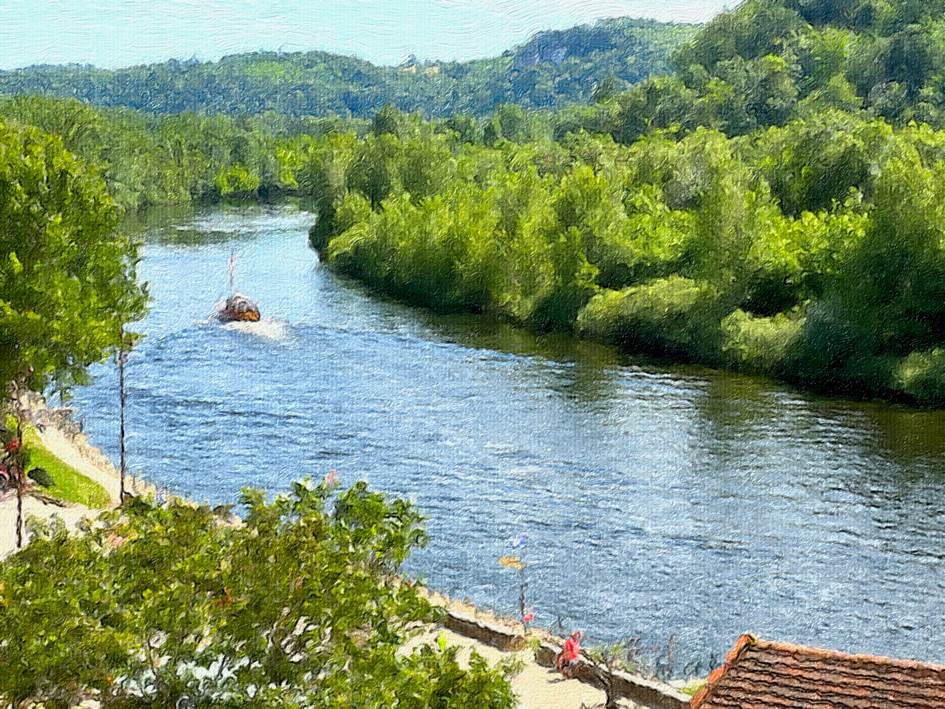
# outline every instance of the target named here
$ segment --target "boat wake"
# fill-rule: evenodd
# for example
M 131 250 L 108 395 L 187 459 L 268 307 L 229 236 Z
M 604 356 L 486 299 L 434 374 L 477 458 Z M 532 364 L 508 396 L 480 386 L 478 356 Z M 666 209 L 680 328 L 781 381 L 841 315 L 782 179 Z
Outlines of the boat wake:
M 288 335 L 288 328 L 286 322 L 269 318 L 265 318 L 255 322 L 243 321 L 233 321 L 222 324 L 222 328 L 226 330 L 238 332 L 258 337 L 275 341 L 283 341 L 287 339 Z

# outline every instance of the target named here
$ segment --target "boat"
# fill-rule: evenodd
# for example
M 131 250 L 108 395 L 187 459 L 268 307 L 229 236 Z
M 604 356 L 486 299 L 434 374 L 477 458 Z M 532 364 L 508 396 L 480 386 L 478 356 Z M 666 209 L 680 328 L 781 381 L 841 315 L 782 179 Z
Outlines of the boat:
M 258 322 L 260 319 L 260 311 L 257 304 L 242 294 L 236 293 L 227 298 L 223 305 L 218 311 L 218 318 L 224 322 Z
M 217 318 L 223 322 L 258 322 L 261 317 L 260 310 L 257 304 L 246 296 L 236 292 L 234 288 L 236 258 L 235 253 L 230 256 L 228 264 L 230 290 L 231 294 L 217 311 Z

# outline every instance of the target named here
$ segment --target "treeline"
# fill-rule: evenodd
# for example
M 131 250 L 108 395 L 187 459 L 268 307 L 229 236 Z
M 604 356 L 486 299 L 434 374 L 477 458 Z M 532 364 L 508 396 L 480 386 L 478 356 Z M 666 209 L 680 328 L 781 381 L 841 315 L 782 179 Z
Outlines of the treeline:
M 402 110 L 443 117 L 458 113 L 488 115 L 501 103 L 516 103 L 529 108 L 548 108 L 590 101 L 597 86 L 624 87 L 652 75 L 668 72 L 670 54 L 695 34 L 695 26 L 622 18 L 562 31 L 540 33 L 529 42 L 498 57 L 466 62 L 419 62 L 413 59 L 398 67 L 381 67 L 358 59 L 321 52 L 287 53 L 262 52 L 229 56 L 218 62 L 175 61 L 110 71 L 84 66 L 43 66 L 0 72 L 0 94 L 73 97 L 94 105 L 131 108 L 157 114 L 181 113 L 251 115 L 272 112 L 289 116 L 336 115 L 370 118 L 382 105 L 391 104 Z
M 135 210 L 150 206 L 212 201 L 225 197 L 264 198 L 292 190 L 291 174 L 285 172 L 285 152 L 292 141 L 302 136 L 317 136 L 330 131 L 359 129 L 359 122 L 334 118 L 291 118 L 270 114 L 251 117 L 202 116 L 191 114 L 157 117 L 125 109 L 97 109 L 74 99 L 35 97 L 0 97 L 0 118 L 13 125 L 32 126 L 61 137 L 64 147 L 101 172 L 113 198 L 126 209 Z
M 564 329 L 617 344 L 629 350 L 778 376 L 811 386 L 901 398 L 928 404 L 945 404 L 945 134 L 921 125 L 895 129 L 883 120 L 829 110 L 734 139 L 704 127 L 683 135 L 657 131 L 625 147 L 608 135 L 572 134 L 560 141 L 471 143 L 441 125 L 385 122 L 363 138 L 338 133 L 309 143 L 298 157 L 296 176 L 301 189 L 313 196 L 319 215 L 311 240 L 331 265 L 396 296 L 434 308 L 484 311 L 541 329 Z

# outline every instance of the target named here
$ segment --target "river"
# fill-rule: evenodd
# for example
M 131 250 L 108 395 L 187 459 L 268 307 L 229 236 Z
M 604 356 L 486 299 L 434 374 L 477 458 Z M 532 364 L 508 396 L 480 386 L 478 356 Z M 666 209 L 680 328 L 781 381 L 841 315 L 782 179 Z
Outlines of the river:
M 593 643 L 640 636 L 649 644 L 674 638 L 679 665 L 716 662 L 744 630 L 774 639 L 941 662 L 945 656 L 945 413 L 820 398 L 765 379 L 633 361 L 608 348 L 559 336 L 541 337 L 477 316 L 435 315 L 380 298 L 320 266 L 306 239 L 312 216 L 291 204 L 156 214 L 147 219 L 141 276 L 150 283 L 152 311 L 138 329 L 146 335 L 128 364 L 130 470 L 186 496 L 213 502 L 232 501 L 244 485 L 283 492 L 293 480 L 335 469 L 344 483 L 366 478 L 374 488 L 413 500 L 427 517 L 432 543 L 411 558 L 408 569 L 437 589 L 512 615 L 517 605 L 516 575 L 497 564 L 513 536 L 527 535 L 529 602 L 540 625 L 584 628 Z M 113 367 L 98 367 L 93 383 L 76 391 L 76 405 L 93 442 L 117 458 L 116 378 Z M 208 316 L 227 290 L 226 261 L 232 249 L 238 254 L 237 288 L 257 299 L 269 321 L 251 333 L 219 325 Z

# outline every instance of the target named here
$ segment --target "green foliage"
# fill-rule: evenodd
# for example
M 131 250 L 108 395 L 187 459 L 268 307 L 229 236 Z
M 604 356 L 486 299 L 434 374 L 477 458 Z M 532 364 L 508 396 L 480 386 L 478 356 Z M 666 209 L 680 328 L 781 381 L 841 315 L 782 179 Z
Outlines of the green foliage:
M 0 116 L 13 124 L 34 126 L 61 137 L 65 147 L 88 165 L 95 166 L 105 179 L 112 197 L 120 206 L 133 210 L 151 205 L 180 204 L 216 198 L 222 195 L 258 196 L 285 191 L 294 187 L 291 171 L 300 134 L 321 132 L 324 126 L 273 118 L 235 119 L 187 115 L 153 118 L 127 110 L 95 110 L 78 101 L 35 97 L 0 97 Z
M 0 699 L 17 707 L 26 700 L 62 707 L 92 697 L 106 706 L 172 706 L 185 696 L 196 706 L 512 707 L 515 701 L 504 674 L 512 668 L 490 669 L 475 655 L 468 670 L 460 669 L 454 649 L 422 648 L 409 655 L 399 650 L 418 622 L 433 619 L 435 611 L 397 572 L 410 550 L 425 541 L 418 514 L 407 502 L 386 499 L 360 483 L 332 498 L 330 485 L 298 483 L 289 494 L 267 503 L 259 491 L 245 491 L 246 519 L 238 524 L 217 516 L 209 507 L 174 503 L 159 508 L 138 498 L 71 537 L 61 525 L 37 525 L 30 545 L 0 565 Z
M 849 267 L 837 289 L 837 302 L 841 304 L 845 317 L 862 324 L 873 323 L 873 334 L 866 342 L 880 351 L 905 355 L 912 349 L 924 349 L 936 343 L 945 320 L 945 195 L 940 166 L 935 169 L 924 168 L 917 150 L 909 149 L 904 156 L 890 159 L 877 179 L 871 219 L 865 235 L 850 259 Z
M 219 172 L 214 180 L 216 186 L 222 196 L 245 196 L 253 194 L 259 189 L 261 181 L 259 176 L 252 173 L 245 167 L 241 165 L 233 165 L 228 168 Z
M 722 339 L 722 352 L 725 362 L 731 367 L 747 371 L 772 375 L 782 374 L 781 368 L 795 346 L 803 330 L 804 319 L 797 313 L 779 313 L 771 317 L 756 317 L 741 310 L 737 310 L 721 321 Z
M 718 127 L 730 135 L 742 135 L 758 127 L 777 125 L 815 109 L 865 110 L 901 126 L 916 118 L 943 127 L 945 100 L 942 81 L 945 71 L 945 25 L 939 4 L 909 0 L 747 0 L 733 10 L 719 15 L 677 52 L 672 60 L 686 89 L 691 92 L 687 108 L 675 108 L 667 101 L 645 105 L 640 115 L 624 120 L 620 130 L 635 136 L 634 126 L 646 121 L 656 127 L 667 127 L 676 121 L 684 125 L 688 114 L 697 115 L 698 124 Z
M 598 86 L 610 79 L 629 84 L 668 70 L 668 55 L 695 33 L 695 26 L 622 18 L 560 31 L 539 33 L 525 44 L 494 58 L 462 62 L 409 62 L 399 67 L 380 67 L 358 59 L 319 52 L 295 53 L 262 52 L 229 56 L 212 63 L 172 61 L 111 71 L 79 66 L 43 66 L 0 72 L 0 94 L 68 96 L 101 106 L 130 108 L 157 114 L 174 114 L 192 111 L 202 114 L 255 115 L 270 112 L 296 117 L 329 115 L 371 117 L 387 104 L 404 111 L 447 117 L 459 113 L 487 116 L 500 104 L 513 103 L 533 110 L 591 101 Z
M 620 345 L 633 351 L 685 358 L 712 359 L 718 350 L 721 314 L 719 310 L 718 293 L 711 285 L 678 276 L 672 276 L 618 291 L 606 291 L 594 297 L 581 312 L 577 320 L 577 331 L 586 336 Z
M 831 208 L 837 203 L 842 203 L 854 190 L 871 197 L 876 168 L 893 143 L 893 132 L 889 125 L 881 121 L 867 121 L 854 115 L 832 110 L 794 121 L 782 128 L 772 128 L 754 138 L 748 151 L 772 189 L 785 213 L 795 216 L 805 210 L 814 211 Z
M 462 669 L 457 659 L 458 647 L 435 646 L 423 646 L 403 660 L 400 665 L 401 677 L 399 686 L 387 695 L 387 701 L 380 701 L 370 686 L 364 687 L 360 694 L 362 699 L 354 702 L 354 706 L 394 706 L 427 707 L 438 709 L 464 709 L 469 706 L 484 709 L 499 709 L 518 706 L 518 699 L 512 691 L 506 677 L 518 671 L 520 667 L 508 659 L 495 669 L 490 668 L 485 660 L 475 652 L 471 656 L 468 669 Z
M 906 386 L 896 370 L 898 360 L 945 345 L 945 263 L 941 185 L 945 169 L 945 134 L 919 124 L 896 129 L 881 120 L 852 115 L 830 108 L 734 139 L 715 129 L 652 131 L 626 147 L 605 136 L 571 132 L 556 144 L 543 139 L 519 144 L 502 139 L 490 146 L 457 141 L 454 134 L 417 123 L 400 135 L 336 136 L 313 140 L 298 167 L 299 182 L 323 205 L 311 239 L 328 263 L 398 297 L 430 307 L 488 312 L 539 329 L 572 330 L 634 350 L 779 376 L 817 386 L 935 401 L 930 384 Z M 520 115 L 510 110 L 500 122 Z
M 87 366 L 103 359 L 118 346 L 120 326 L 142 316 L 146 295 L 135 282 L 136 244 L 116 230 L 119 212 L 99 175 L 79 162 L 64 146 L 61 138 L 30 128 L 20 128 L 0 122 L 0 281 L 0 385 L 16 381 L 40 391 L 53 380 L 65 387 L 82 380 Z
M 920 401 L 939 406 L 945 405 L 945 348 L 935 348 L 930 350 L 912 353 L 900 361 L 896 366 L 893 374 L 895 387 L 913 400 Z

